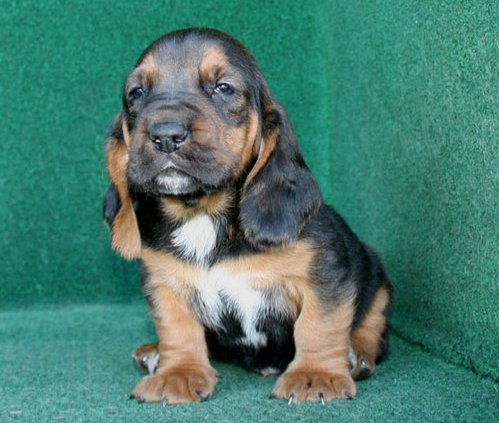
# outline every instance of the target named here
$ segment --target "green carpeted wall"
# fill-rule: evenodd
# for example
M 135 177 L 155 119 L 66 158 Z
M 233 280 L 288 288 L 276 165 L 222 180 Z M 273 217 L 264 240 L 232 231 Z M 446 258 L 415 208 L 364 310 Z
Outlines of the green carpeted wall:
M 332 180 L 334 205 L 344 214 L 356 232 L 381 252 L 396 289 L 392 321 L 396 333 L 453 362 L 464 365 L 480 374 L 499 378 L 497 359 L 499 340 L 499 137 L 498 130 L 499 108 L 498 47 L 499 19 L 497 2 L 440 1 L 405 1 L 336 2 L 330 7 L 332 51 L 330 62 L 332 142 Z
M 103 158 L 103 137 L 110 121 L 120 108 L 121 84 L 143 48 L 163 33 L 183 26 L 208 25 L 230 32 L 250 47 L 263 70 L 274 94 L 287 106 L 307 160 L 327 197 L 347 219 L 353 228 L 382 254 L 396 289 L 392 317 L 395 334 L 440 356 L 497 380 L 498 313 L 498 205 L 497 62 L 498 7 L 492 2 L 440 1 L 258 1 L 235 3 L 224 1 L 62 1 L 1 2 L 0 90 L 1 136 L 0 171 L 0 217 L 1 225 L 0 307 L 13 308 L 35 305 L 133 301 L 141 297 L 135 265 L 124 262 L 109 249 L 109 236 L 101 220 L 101 198 L 107 184 Z

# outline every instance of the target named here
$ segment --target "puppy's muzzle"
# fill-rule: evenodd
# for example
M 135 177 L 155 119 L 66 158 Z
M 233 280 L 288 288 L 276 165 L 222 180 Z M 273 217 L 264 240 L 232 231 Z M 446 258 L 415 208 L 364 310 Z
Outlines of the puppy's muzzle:
M 187 143 L 190 138 L 190 132 L 186 126 L 182 123 L 177 121 L 171 121 L 169 122 L 164 122 L 152 124 L 148 129 L 149 134 L 149 138 L 154 145 L 156 149 L 165 153 L 169 154 L 180 149 Z

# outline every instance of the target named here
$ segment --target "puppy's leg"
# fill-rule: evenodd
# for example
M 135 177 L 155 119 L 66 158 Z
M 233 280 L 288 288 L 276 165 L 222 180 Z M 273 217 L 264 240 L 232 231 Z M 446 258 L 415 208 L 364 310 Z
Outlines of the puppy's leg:
M 278 380 L 273 391 L 273 397 L 286 399 L 290 403 L 297 403 L 305 401 L 311 401 L 324 403 L 334 399 L 353 399 L 356 394 L 356 386 L 350 374 L 348 362 L 348 355 L 350 344 L 350 334 L 353 315 L 353 305 L 351 300 L 336 306 L 331 310 L 325 310 L 312 293 L 304 297 L 301 312 L 295 324 L 294 333 L 296 348 L 296 355 L 285 372 Z
M 131 397 L 146 402 L 161 402 L 165 404 L 179 404 L 203 401 L 212 395 L 217 379 L 216 371 L 210 366 L 203 326 L 196 320 L 183 300 L 177 297 L 170 288 L 164 285 L 160 285 L 153 288 L 151 294 L 154 320 L 159 341 L 158 347 L 159 359 L 159 366 L 155 374 L 144 377 L 135 388 Z
M 386 313 L 390 300 L 390 295 L 387 287 L 383 286 L 378 289 L 371 306 L 360 324 L 352 333 L 351 339 L 354 358 L 352 373 L 353 378 L 357 380 L 365 379 L 371 375 L 374 370 L 377 359 L 381 357 L 386 349 L 386 323 L 387 325 Z

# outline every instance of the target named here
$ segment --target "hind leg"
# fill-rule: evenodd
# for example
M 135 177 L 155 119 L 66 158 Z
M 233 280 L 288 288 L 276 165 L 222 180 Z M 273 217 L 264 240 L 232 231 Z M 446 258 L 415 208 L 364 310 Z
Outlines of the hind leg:
M 157 344 L 144 344 L 137 348 L 132 352 L 132 356 L 137 366 L 140 370 L 144 371 L 149 374 L 154 374 L 159 365 L 159 353 Z
M 351 350 L 349 355 L 351 367 L 351 374 L 354 379 L 359 380 L 364 379 L 370 376 L 374 370 L 376 362 L 383 357 L 386 352 L 387 344 L 387 323 L 386 314 L 390 301 L 389 287 L 384 285 L 378 289 L 371 306 L 361 323 L 351 334 Z

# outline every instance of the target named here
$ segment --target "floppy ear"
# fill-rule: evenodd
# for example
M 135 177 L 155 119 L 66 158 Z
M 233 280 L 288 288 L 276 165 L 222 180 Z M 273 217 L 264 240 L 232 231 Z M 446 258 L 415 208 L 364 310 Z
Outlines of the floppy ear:
M 321 193 L 315 180 L 303 159 L 293 129 L 285 111 L 281 106 L 271 99 L 268 90 L 261 100 L 262 116 L 262 128 L 259 152 L 256 161 L 245 182 L 241 199 L 240 210 L 240 223 L 246 237 L 252 244 L 262 246 L 275 246 L 296 240 L 307 219 L 316 212 L 322 203 Z
M 111 230 L 115 218 L 121 206 L 121 203 L 118 192 L 115 187 L 113 183 L 110 183 L 105 195 L 103 203 L 103 217 L 105 222 Z
M 129 137 L 127 129 L 124 123 L 124 113 L 120 112 L 111 125 L 106 141 L 106 157 L 107 169 L 110 177 L 111 183 L 104 200 L 104 218 L 111 228 L 112 234 L 111 240 L 113 249 L 117 251 L 125 258 L 129 260 L 139 258 L 141 253 L 141 242 L 139 230 L 132 199 L 129 190 L 127 176 L 127 170 L 129 158 Z

